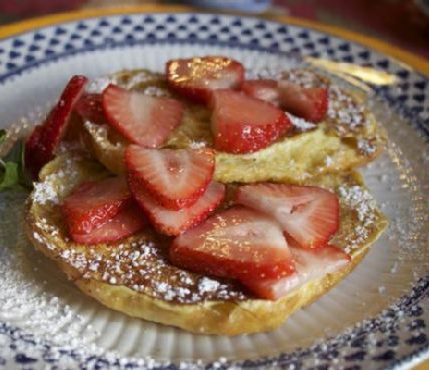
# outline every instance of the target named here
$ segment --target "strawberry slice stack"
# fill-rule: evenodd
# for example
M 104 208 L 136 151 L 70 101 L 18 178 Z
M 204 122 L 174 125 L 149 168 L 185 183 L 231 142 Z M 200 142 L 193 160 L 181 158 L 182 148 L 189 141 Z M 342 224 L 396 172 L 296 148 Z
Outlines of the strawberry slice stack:
M 279 184 L 258 184 L 241 186 L 236 193 L 236 203 L 241 204 L 214 215 L 205 222 L 177 237 L 170 248 L 170 259 L 176 265 L 196 272 L 237 279 L 259 297 L 267 299 L 278 299 L 307 282 L 337 271 L 345 267 L 351 258 L 339 248 L 329 245 L 329 240 L 339 227 L 339 211 L 338 198 L 332 193 L 322 188 Z
M 113 177 L 98 181 L 86 182 L 81 184 L 70 193 L 63 203 L 63 211 L 67 220 L 69 221 L 69 227 L 72 234 L 88 233 L 115 216 L 132 199 L 126 183 L 125 179 L 117 177 Z
M 173 207 L 166 203 L 165 194 L 158 198 L 162 192 L 153 188 L 147 179 L 140 179 L 147 187 L 137 192 L 138 177 L 132 175 L 129 183 L 139 203 L 160 232 L 177 236 L 170 249 L 170 259 L 176 265 L 196 272 L 223 277 L 238 279 L 258 296 L 270 299 L 277 299 L 310 279 L 319 277 L 343 267 L 349 260 L 349 256 L 337 248 L 327 244 L 339 225 L 339 206 L 337 196 L 321 188 L 266 184 L 243 186 L 238 190 L 236 202 L 242 205 L 215 214 L 199 225 L 184 232 L 181 228 L 166 227 L 166 220 L 172 219 L 172 212 L 165 209 L 160 213 L 160 205 Z M 235 61 L 225 58 L 208 57 L 172 60 L 167 63 L 167 79 L 170 87 L 184 98 L 207 104 L 212 111 L 211 126 L 215 149 L 236 154 L 250 153 L 265 148 L 287 132 L 291 125 L 287 116 L 279 107 L 313 122 L 320 122 L 326 114 L 328 102 L 326 89 L 301 87 L 288 81 L 262 80 L 243 81 L 243 68 Z M 153 174 L 154 170 L 146 168 L 145 173 Z M 172 185 L 164 183 L 164 187 Z
M 148 191 L 158 202 L 162 206 L 168 209 L 176 210 L 193 205 L 204 192 L 212 178 L 214 170 L 214 152 L 210 149 L 187 150 L 183 149 L 175 150 L 171 149 L 155 150 L 143 148 L 136 145 L 130 145 L 127 149 L 125 157 L 125 161 L 131 178 L 142 184 Z
M 292 273 L 295 269 L 291 254 L 280 227 L 274 220 L 259 212 L 243 207 L 233 207 L 225 211 L 220 212 L 210 218 L 204 223 L 176 238 L 170 249 L 170 259 L 175 264 L 197 272 L 218 276 L 238 279 L 243 282 L 271 278 L 280 278 Z
M 278 138 L 287 132 L 291 125 L 289 119 L 282 111 L 271 104 L 265 102 L 248 96 L 242 93 L 231 90 L 216 90 L 212 95 L 212 101 L 213 109 L 211 127 L 214 139 L 216 149 L 232 153 L 249 153 L 259 150 L 268 146 Z
M 89 233 L 77 234 L 71 234 L 72 238 L 75 242 L 88 245 L 92 245 L 102 243 L 108 243 L 115 242 L 129 236 L 133 235 L 144 227 L 146 223 L 139 209 L 136 205 L 130 205 L 130 206 L 122 210 L 113 217 L 103 224 Z
M 221 57 L 207 56 L 209 57 L 171 60 L 166 65 L 168 83 L 171 89 L 183 97 L 193 101 L 207 104 L 212 110 L 211 129 L 214 139 L 215 149 L 231 153 L 249 153 L 265 148 L 287 132 L 291 126 L 288 117 L 272 103 L 277 103 L 278 97 L 277 85 L 276 81 L 269 80 L 244 82 L 244 67 L 238 62 L 232 59 Z M 267 100 L 270 104 L 260 100 Z
M 328 244 L 339 227 L 339 201 L 335 194 L 318 187 L 263 183 L 238 187 L 232 207 L 215 212 L 225 197 L 225 185 L 214 181 L 215 149 L 171 149 L 163 147 L 170 134 L 181 122 L 185 105 L 183 99 L 205 104 L 212 112 L 210 125 L 216 150 L 239 154 L 249 153 L 265 148 L 287 133 L 291 124 L 284 110 L 314 122 L 322 121 L 328 108 L 328 94 L 326 88 L 307 88 L 285 80 L 244 80 L 244 66 L 238 62 L 227 57 L 209 56 L 208 57 L 170 60 L 165 67 L 168 85 L 181 99 L 148 96 L 140 92 L 110 85 L 100 94 L 84 93 L 87 80 L 84 76 L 75 76 L 70 80 L 59 101 L 42 125 L 36 127 L 26 144 L 26 162 L 35 177 L 43 165 L 52 158 L 68 126 L 73 111 L 93 123 L 110 125 L 130 143 L 125 150 L 124 160 L 127 172 L 126 177 L 113 177 L 81 184 L 68 195 L 61 206 L 62 212 L 72 240 L 77 243 L 86 244 L 111 243 L 132 235 L 150 224 L 157 232 L 173 237 L 168 256 L 174 265 L 197 272 L 239 281 L 258 297 L 266 299 L 278 299 L 309 281 L 344 268 L 351 258 L 339 248 Z
M 167 149 L 153 149 L 143 148 L 136 145 L 130 145 L 127 149 L 125 155 L 125 161 L 128 172 L 128 183 L 134 197 L 153 225 L 159 232 L 169 235 L 177 235 L 202 221 L 222 202 L 225 192 L 225 186 L 212 180 L 214 169 L 214 152 L 209 149 L 181 149 L 177 150 Z
M 109 243 L 123 238 L 129 236 L 142 229 L 145 224 L 145 220 L 141 213 L 132 199 L 131 193 L 129 192 L 125 178 L 116 177 L 112 177 L 102 180 L 82 183 L 71 192 L 64 200 L 62 206 L 62 211 L 71 237 L 74 242 L 85 244 Z
M 329 240 L 339 228 L 339 202 L 337 196 L 329 191 L 322 188 L 309 186 L 297 186 L 281 184 L 258 184 L 242 186 L 237 192 L 235 200 L 239 203 L 260 211 L 270 216 L 277 221 L 289 243 L 292 255 L 295 262 L 295 272 L 287 277 L 279 279 L 264 279 L 243 282 L 246 286 L 259 296 L 268 299 L 277 299 L 309 281 L 340 270 L 350 262 L 350 257 L 339 248 L 329 245 Z
M 261 100 L 268 102 L 283 109 L 284 110 L 308 121 L 315 123 L 321 122 L 325 118 L 328 108 L 328 89 L 323 87 L 304 87 L 294 82 L 283 80 L 278 81 L 267 79 L 261 79 L 257 80 L 248 80 L 243 82 L 242 87 L 242 91 L 249 96 Z
M 286 236 L 305 248 L 315 248 L 324 246 L 338 229 L 339 225 L 339 202 L 337 196 L 329 191 L 319 187 L 303 186 L 296 186 L 281 184 L 259 184 L 243 186 L 237 191 L 237 201 L 242 204 L 269 214 L 280 224 Z

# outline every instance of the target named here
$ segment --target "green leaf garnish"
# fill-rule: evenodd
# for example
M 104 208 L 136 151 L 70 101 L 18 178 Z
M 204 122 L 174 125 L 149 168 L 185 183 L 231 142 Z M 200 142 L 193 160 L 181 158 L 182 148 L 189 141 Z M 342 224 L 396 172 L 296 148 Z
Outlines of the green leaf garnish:
M 14 187 L 19 184 L 19 167 L 18 163 L 10 162 L 5 162 L 4 165 L 3 174 L 1 175 L 0 182 L 0 191 L 2 191 L 13 188 Z
M 18 140 L 15 144 L 3 159 L 0 159 L 0 191 L 12 190 L 18 190 L 31 189 L 32 185 L 30 178 L 25 170 L 24 157 L 25 146 L 22 140 Z M 7 134 L 6 130 L 0 130 L 0 143 L 3 142 Z

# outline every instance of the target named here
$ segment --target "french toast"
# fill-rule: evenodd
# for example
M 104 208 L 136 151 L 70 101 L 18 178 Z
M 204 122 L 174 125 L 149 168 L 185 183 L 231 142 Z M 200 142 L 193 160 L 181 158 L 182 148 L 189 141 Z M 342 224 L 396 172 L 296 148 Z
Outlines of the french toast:
M 300 285 L 278 300 L 260 299 L 237 282 L 193 273 L 174 266 L 168 260 L 168 245 L 171 238 L 157 234 L 150 228 L 128 238 L 110 244 L 84 245 L 71 242 L 60 208 L 63 199 L 75 186 L 84 181 L 99 179 L 109 176 L 109 172 L 86 153 L 68 151 L 46 165 L 40 173 L 40 180 L 28 200 L 26 220 L 27 235 L 37 249 L 56 262 L 59 267 L 82 291 L 109 307 L 135 317 L 179 327 L 196 333 L 232 335 L 272 330 L 279 325 L 297 309 L 311 302 L 331 288 L 353 269 L 365 255 L 371 245 L 388 225 L 386 219 L 377 208 L 374 200 L 365 188 L 360 175 L 356 172 L 320 176 L 307 181 L 306 185 L 316 185 L 335 191 L 340 200 L 340 228 L 332 242 L 347 252 L 351 257 L 351 263 L 337 272 L 323 276 Z
M 283 75 L 294 81 L 303 83 L 307 86 L 329 86 L 329 108 L 325 119 L 316 125 L 299 118 L 289 115 L 294 129 L 267 147 L 252 153 L 238 154 L 216 151 L 216 162 L 215 179 L 221 183 L 271 181 L 301 184 L 311 177 L 327 173 L 335 173 L 349 170 L 363 165 L 375 159 L 383 150 L 387 139 L 384 129 L 377 124 L 374 116 L 365 104 L 364 97 L 355 92 L 349 91 L 332 83 L 329 79 L 313 71 L 304 69 L 285 71 Z M 82 137 L 97 159 L 115 174 L 124 173 L 123 157 L 124 149 L 128 143 L 114 128 L 105 124 L 96 124 L 86 119 L 82 127 Z M 187 103 L 181 123 L 171 134 L 163 147 L 174 148 L 192 148 L 213 147 L 213 138 L 210 129 L 210 110 L 203 105 Z M 105 79 L 127 89 L 139 91 L 155 96 L 175 96 L 167 87 L 165 76 L 145 70 L 121 71 Z
M 109 307 L 133 316 L 178 327 L 196 333 L 233 335 L 271 330 L 279 325 L 295 310 L 309 303 L 338 282 L 355 267 L 388 224 L 354 168 L 372 160 L 382 151 L 387 137 L 360 96 L 334 84 L 327 77 L 306 69 L 286 70 L 278 80 L 244 80 L 244 66 L 222 55 L 170 60 L 163 75 L 141 70 L 120 72 L 91 84 L 85 76 L 73 76 L 44 123 L 35 128 L 26 143 L 26 158 L 36 181 L 28 202 L 26 225 L 28 237 L 37 249 L 53 260 L 81 290 Z

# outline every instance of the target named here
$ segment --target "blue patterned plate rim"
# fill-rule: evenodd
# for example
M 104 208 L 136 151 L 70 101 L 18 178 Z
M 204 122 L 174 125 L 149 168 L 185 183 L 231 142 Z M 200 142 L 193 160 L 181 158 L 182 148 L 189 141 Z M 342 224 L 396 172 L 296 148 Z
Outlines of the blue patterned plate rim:
M 249 17 L 239 17 L 232 15 L 214 15 L 203 13 L 164 13 L 134 14 L 120 15 L 96 16 L 77 21 L 71 21 L 47 26 L 2 39 L 0 41 L 0 85 L 8 82 L 10 78 L 18 76 L 26 71 L 70 55 L 106 49 L 147 44 L 172 43 L 210 43 L 214 45 L 261 51 L 274 54 L 303 55 L 310 55 L 314 57 L 326 57 L 336 60 L 350 62 L 358 55 L 357 62 L 374 66 L 395 74 L 400 78 L 399 87 L 406 91 L 411 83 L 422 90 L 421 94 L 409 97 L 392 88 L 381 88 L 375 89 L 378 95 L 389 103 L 391 107 L 407 118 L 429 142 L 429 96 L 425 95 L 424 89 L 429 85 L 429 79 L 423 75 L 409 70 L 391 58 L 370 50 L 363 45 L 308 28 Z M 188 34 L 185 38 L 158 37 L 154 34 L 149 34 L 142 38 L 126 37 L 121 41 L 111 39 L 100 44 L 89 42 L 78 48 L 72 47 L 61 53 L 50 52 L 38 60 L 29 58 L 20 65 L 7 59 L 19 59 L 23 54 L 16 50 L 26 45 L 22 38 L 29 35 L 43 37 L 43 32 L 54 29 L 59 34 L 62 27 L 89 28 L 88 23 L 97 20 L 108 23 L 110 18 L 119 18 L 124 25 L 139 17 L 144 21 L 154 23 L 158 17 L 177 19 L 188 17 L 187 21 L 198 22 L 198 18 L 205 17 L 213 23 L 225 19 L 241 27 L 243 23 L 252 22 L 254 26 L 263 29 L 269 26 L 275 28 L 274 41 L 269 45 L 261 45 L 253 39 L 247 43 L 235 40 L 224 41 L 213 38 L 197 38 Z M 228 368 L 232 366 L 247 368 L 262 366 L 301 366 L 303 360 L 311 354 L 320 359 L 321 365 L 314 369 L 327 368 L 330 361 L 339 355 L 338 349 L 342 346 L 352 346 L 357 350 L 349 356 L 350 363 L 357 363 L 364 359 L 368 360 L 362 350 L 367 334 L 376 330 L 384 333 L 387 341 L 397 342 L 399 340 L 394 333 L 398 330 L 396 318 L 408 316 L 413 329 L 427 327 L 423 319 L 411 319 L 421 316 L 423 311 L 422 301 L 429 296 L 429 274 L 419 280 L 408 295 L 403 296 L 398 302 L 385 310 L 375 318 L 359 323 L 345 333 L 327 339 L 321 344 L 316 344 L 308 348 L 301 348 L 289 353 L 283 353 L 278 356 L 232 362 L 225 359 L 202 365 L 206 368 Z M 153 361 L 148 363 L 143 360 L 123 359 L 79 354 L 70 348 L 57 349 L 46 343 L 41 344 L 29 334 L 4 322 L 0 322 L 0 333 L 9 336 L 12 342 L 11 352 L 16 352 L 13 343 L 21 341 L 38 348 L 41 356 L 47 363 L 54 365 L 56 361 L 53 351 L 58 356 L 71 357 L 79 366 L 100 368 L 106 365 L 131 368 L 146 367 L 176 369 L 178 365 Z M 374 345 L 386 347 L 386 351 L 372 360 L 387 368 L 397 368 L 420 356 L 427 355 L 429 347 L 429 342 L 424 332 L 407 339 L 416 348 L 400 358 L 395 356 L 394 346 L 387 343 L 374 343 Z M 22 365 L 30 365 L 38 360 L 28 356 L 24 353 L 16 353 L 15 361 Z M 287 37 L 289 28 L 302 31 L 294 38 L 311 39 L 308 43 L 302 42 L 296 46 L 292 36 Z M 337 49 L 326 48 L 331 39 L 342 40 Z M 318 51 L 312 39 L 317 39 L 324 47 Z M 6 53 L 6 42 L 10 42 L 10 52 Z M 349 369 L 360 369 L 359 364 Z M 1 69 L 3 64 L 5 71 Z

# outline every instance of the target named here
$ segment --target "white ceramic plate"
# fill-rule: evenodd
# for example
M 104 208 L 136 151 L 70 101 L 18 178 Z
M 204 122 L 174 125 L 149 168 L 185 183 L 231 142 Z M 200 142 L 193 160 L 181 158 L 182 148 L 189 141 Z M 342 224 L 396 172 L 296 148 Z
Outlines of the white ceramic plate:
M 0 41 L 0 126 L 6 127 L 13 122 L 33 122 L 41 118 L 71 75 L 84 74 L 93 77 L 126 68 L 145 68 L 162 71 L 166 60 L 183 56 L 222 54 L 239 59 L 251 72 L 279 71 L 297 61 L 289 55 L 299 53 L 373 66 L 397 75 L 400 82 L 392 88 L 377 89 L 372 107 L 389 134 L 389 148 L 383 156 L 364 170 L 365 179 L 382 210 L 390 218 L 390 227 L 355 271 L 331 291 L 309 307 L 299 311 L 277 330 L 270 333 L 232 337 L 195 335 L 170 327 L 134 319 L 108 309 L 82 294 L 48 261 L 31 248 L 22 233 L 21 218 L 24 196 L 11 193 L 0 193 L 0 367 L 62 368 L 147 367 L 252 367 L 261 366 L 322 369 L 329 368 L 366 369 L 402 366 L 425 354 L 428 348 L 427 325 L 429 319 L 428 286 L 428 252 L 429 116 L 429 80 L 389 58 L 358 45 L 308 29 L 250 18 L 202 14 L 134 14 L 118 16 L 103 16 L 45 27 Z

